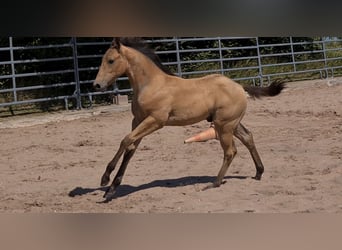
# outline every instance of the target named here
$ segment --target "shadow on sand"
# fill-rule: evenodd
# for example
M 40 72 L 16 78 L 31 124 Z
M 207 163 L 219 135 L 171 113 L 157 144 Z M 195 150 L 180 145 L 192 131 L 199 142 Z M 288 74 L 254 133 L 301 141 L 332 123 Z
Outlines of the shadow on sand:
M 125 185 L 120 185 L 117 189 L 114 195 L 110 200 L 106 200 L 105 202 L 134 193 L 139 191 L 157 187 L 174 188 L 182 186 L 185 186 L 197 184 L 211 183 L 215 181 L 217 177 L 215 176 L 187 176 L 189 177 L 184 177 L 173 179 L 156 180 L 149 183 L 144 184 L 137 186 Z M 88 188 L 76 187 L 68 193 L 70 197 L 80 196 L 97 191 L 101 191 L 105 192 L 108 187 Z M 223 179 L 244 179 L 249 178 L 246 176 L 227 176 Z

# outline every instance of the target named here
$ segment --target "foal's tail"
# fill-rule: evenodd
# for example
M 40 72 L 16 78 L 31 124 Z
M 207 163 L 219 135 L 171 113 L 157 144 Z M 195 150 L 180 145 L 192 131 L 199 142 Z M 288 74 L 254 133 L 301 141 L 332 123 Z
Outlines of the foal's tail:
M 268 87 L 264 87 L 248 86 L 243 86 L 244 89 L 251 97 L 256 98 L 260 98 L 263 96 L 275 96 L 281 93 L 282 90 L 286 87 L 284 82 L 283 82 L 278 79 L 270 84 Z

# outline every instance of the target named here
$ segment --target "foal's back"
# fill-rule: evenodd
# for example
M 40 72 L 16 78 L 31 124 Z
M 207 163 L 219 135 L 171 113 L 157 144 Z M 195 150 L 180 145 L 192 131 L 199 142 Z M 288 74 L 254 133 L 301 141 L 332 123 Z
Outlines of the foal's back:
M 169 78 L 166 82 L 166 85 L 169 86 L 169 93 L 176 96 L 182 96 L 182 98 L 195 98 L 204 102 L 209 102 L 210 107 L 214 105 L 218 106 L 231 105 L 232 103 L 236 103 L 244 106 L 247 101 L 247 97 L 243 87 L 239 84 L 223 75 L 217 74 L 213 74 L 198 78 L 185 79 L 177 77 L 171 76 L 166 76 Z

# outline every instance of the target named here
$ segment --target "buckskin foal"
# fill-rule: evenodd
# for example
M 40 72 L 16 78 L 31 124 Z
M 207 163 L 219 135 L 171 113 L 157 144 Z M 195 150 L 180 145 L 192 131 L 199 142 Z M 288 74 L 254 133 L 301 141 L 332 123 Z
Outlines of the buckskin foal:
M 243 86 L 220 74 L 214 74 L 198 78 L 184 79 L 171 74 L 161 63 L 157 55 L 144 44 L 136 39 L 123 39 L 115 38 L 104 56 L 93 86 L 98 90 L 103 90 L 114 83 L 117 78 L 122 75 L 127 75 L 133 91 L 132 108 L 133 117 L 132 126 L 132 131 L 124 137 L 117 152 L 114 157 L 109 163 L 101 179 L 101 186 L 109 184 L 111 174 L 123 154 L 123 161 L 112 183 L 103 196 L 108 200 L 112 198 L 116 189 L 120 184 L 127 166 L 142 138 L 165 126 L 182 126 L 196 123 L 205 120 L 213 122 L 224 154 L 222 166 L 215 181 L 206 188 L 220 186 L 229 166 L 237 151 L 233 140 L 233 136 L 237 137 L 248 149 L 253 159 L 256 169 L 255 179 L 260 180 L 264 171 L 264 167 L 255 146 L 252 135 L 241 123 L 247 107 L 247 92 L 251 97 L 274 96 L 279 94 L 284 87 L 284 83 L 276 82 L 267 87 Z

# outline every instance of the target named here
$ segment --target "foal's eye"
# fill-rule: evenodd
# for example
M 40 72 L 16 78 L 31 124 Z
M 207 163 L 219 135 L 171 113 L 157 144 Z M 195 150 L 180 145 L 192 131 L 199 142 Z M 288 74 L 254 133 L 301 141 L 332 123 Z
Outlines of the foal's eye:
M 109 60 L 108 61 L 109 64 L 113 64 L 114 62 L 115 61 L 111 59 Z

